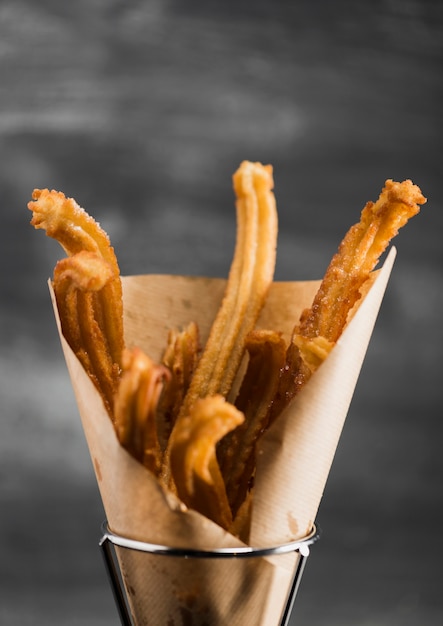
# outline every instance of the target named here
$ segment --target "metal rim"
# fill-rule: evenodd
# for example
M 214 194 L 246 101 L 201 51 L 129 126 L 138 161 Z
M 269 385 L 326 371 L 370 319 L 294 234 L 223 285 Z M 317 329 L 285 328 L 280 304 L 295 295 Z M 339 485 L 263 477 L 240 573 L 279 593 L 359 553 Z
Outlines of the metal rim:
M 302 539 L 270 547 L 261 547 L 245 546 L 209 549 L 200 549 L 173 547 L 130 539 L 112 532 L 105 521 L 102 526 L 103 535 L 100 541 L 101 546 L 105 541 L 109 541 L 114 545 L 124 548 L 140 551 L 148 553 L 168 556 L 186 558 L 229 558 L 262 557 L 298 552 L 306 557 L 309 553 L 309 546 L 319 539 L 321 532 L 318 525 L 314 525 L 311 533 Z

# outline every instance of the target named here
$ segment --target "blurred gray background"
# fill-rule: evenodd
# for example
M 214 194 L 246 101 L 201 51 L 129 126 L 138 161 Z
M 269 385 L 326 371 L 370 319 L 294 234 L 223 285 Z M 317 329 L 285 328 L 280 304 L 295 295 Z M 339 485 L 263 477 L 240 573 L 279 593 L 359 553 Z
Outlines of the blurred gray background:
M 79 0 L 69 3 L 52 0 L 1 0 L 0 5 L 0 188 L 1 192 L 0 425 L 0 623 L 10 626 L 109 626 L 119 624 L 98 548 L 103 511 L 56 333 L 46 282 L 62 249 L 28 225 L 31 215 L 26 207 L 34 187 L 56 188 L 73 197 L 102 223 L 115 245 L 123 274 L 158 272 L 225 276 L 231 260 L 235 231 L 231 175 L 243 158 L 273 163 L 280 220 L 278 280 L 319 279 L 343 234 L 369 198 L 375 201 L 386 178 L 413 178 L 429 201 L 396 240 L 398 256 L 317 519 L 324 532 L 307 565 L 292 623 L 309 626 L 406 626 L 442 623 L 442 383 L 442 192 L 441 177 L 442 127 L 443 2 L 429 0 L 325 1 L 277 1 Z

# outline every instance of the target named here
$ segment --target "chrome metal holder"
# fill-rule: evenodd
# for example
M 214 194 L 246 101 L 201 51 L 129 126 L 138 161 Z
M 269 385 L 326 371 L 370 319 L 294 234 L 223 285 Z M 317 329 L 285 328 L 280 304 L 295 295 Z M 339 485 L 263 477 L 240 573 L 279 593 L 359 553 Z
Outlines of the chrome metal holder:
M 314 526 L 312 532 L 303 539 L 271 547 L 257 547 L 245 546 L 233 548 L 223 548 L 208 550 L 170 547 L 168 546 L 138 541 L 113 533 L 105 521 L 102 526 L 102 536 L 99 542 L 110 584 L 118 611 L 122 626 L 134 626 L 131 616 L 115 551 L 116 546 L 123 548 L 159 555 L 174 557 L 206 559 L 251 558 L 267 557 L 294 552 L 299 552 L 299 557 L 283 614 L 280 626 L 288 626 L 290 618 L 311 547 L 320 537 L 321 532 L 318 525 Z

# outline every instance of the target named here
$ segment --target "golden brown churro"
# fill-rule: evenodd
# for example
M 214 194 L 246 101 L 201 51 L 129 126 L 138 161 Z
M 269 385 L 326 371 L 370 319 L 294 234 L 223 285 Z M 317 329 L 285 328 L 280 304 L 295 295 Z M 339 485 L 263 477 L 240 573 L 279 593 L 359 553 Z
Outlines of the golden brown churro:
M 408 220 L 419 212 L 420 208 L 426 201 L 419 188 L 408 179 L 400 183 L 388 179 L 376 203 L 368 202 L 362 211 L 360 221 L 350 228 L 341 242 L 337 252 L 332 258 L 310 308 L 303 311 L 299 322 L 295 327 L 280 385 L 272 410 L 271 422 L 295 396 L 326 357 L 342 333 L 350 312 L 360 297 L 360 290 L 389 244 Z
M 243 414 L 219 395 L 197 399 L 192 406 L 191 412 L 178 420 L 174 432 L 174 444 L 171 449 L 170 462 L 177 492 L 181 500 L 188 506 L 195 509 L 227 529 L 232 524 L 232 515 L 227 496 L 225 486 L 216 457 L 216 446 L 219 440 L 243 421 Z
M 158 417 L 159 436 L 162 443 L 162 447 L 166 448 L 169 437 L 176 420 L 191 380 L 200 354 L 199 331 L 195 322 L 191 322 L 182 330 L 173 329 L 169 332 L 167 346 L 161 362 L 168 368 L 170 375 L 166 381 L 157 411 Z
M 57 303 L 62 331 L 67 341 L 100 392 L 108 412 L 112 414 L 113 397 L 117 387 L 120 370 L 120 364 L 113 361 L 103 319 L 109 314 L 108 309 L 100 295 L 114 275 L 111 266 L 100 256 L 93 252 L 83 251 L 60 260 L 55 266 L 53 280 L 53 288 Z
M 107 235 L 95 220 L 71 198 L 66 198 L 62 192 L 36 189 L 33 193 L 33 200 L 27 206 L 33 213 L 31 224 L 37 229 L 44 229 L 47 235 L 57 240 L 68 255 L 67 259 L 60 261 L 55 270 L 53 284 L 59 309 L 61 325 L 68 341 L 102 395 L 108 412 L 112 415 L 113 398 L 121 366 L 122 351 L 124 346 L 122 292 L 118 262 Z
M 275 331 L 255 330 L 247 336 L 246 347 L 249 357 L 248 365 L 237 397 L 234 405 L 245 414 L 245 419 L 242 424 L 222 440 L 218 452 L 231 508 L 235 516 L 252 485 L 255 467 L 255 449 L 257 441 L 268 426 L 269 411 L 278 388 L 281 370 L 285 364 L 286 348 L 286 343 L 281 334 Z
M 156 364 L 140 349 L 136 347 L 131 350 L 126 348 L 123 353 L 123 371 L 116 395 L 114 407 L 114 421 L 117 435 L 120 442 L 132 455 L 151 471 L 157 474 L 161 468 L 162 454 L 157 432 L 157 406 L 165 382 L 170 376 L 169 370 L 165 366 Z
M 119 365 L 123 348 L 123 315 L 122 292 L 120 277 L 120 272 L 116 256 L 107 234 L 93 218 L 71 198 L 66 198 L 62 192 L 45 189 L 35 189 L 33 193 L 33 201 L 28 203 L 28 207 L 33 213 L 31 224 L 37 229 L 44 229 L 48 236 L 58 241 L 68 256 L 72 256 L 81 251 L 87 251 L 95 253 L 100 256 L 108 263 L 112 270 L 113 276 L 102 289 L 99 296 L 102 301 L 101 308 L 104 314 L 102 321 L 112 360 Z
M 264 303 L 273 278 L 275 263 L 277 232 L 277 214 L 273 189 L 272 167 L 257 163 L 243 162 L 233 177 L 234 187 L 237 198 L 237 240 L 223 301 L 211 328 L 208 340 L 195 370 L 187 393 L 181 406 L 179 415 L 171 434 L 165 459 L 164 478 L 172 489 L 174 482 L 179 481 L 180 485 L 175 484 L 179 493 L 183 485 L 182 477 L 174 470 L 183 466 L 177 460 L 180 454 L 187 454 L 188 459 L 198 459 L 186 450 L 184 434 L 193 432 L 187 426 L 197 399 L 219 395 L 227 397 L 244 355 L 247 335 L 253 329 Z M 217 465 L 215 450 L 211 465 Z M 214 486 L 211 482 L 206 489 L 210 493 Z M 191 447 L 195 445 L 191 437 L 188 443 Z
M 229 392 L 240 365 L 244 353 L 246 336 L 253 329 L 273 279 L 275 263 L 277 232 L 277 214 L 273 189 L 272 167 L 245 161 L 240 166 L 233 178 L 237 201 L 237 237 L 236 246 L 223 301 L 211 329 L 209 337 L 192 379 L 189 389 L 181 409 L 181 415 L 186 415 L 197 398 L 220 394 L 226 397 Z
M 421 204 L 426 202 L 419 188 L 409 180 L 399 183 L 388 179 L 376 203 L 368 202 L 362 211 L 360 221 L 349 229 L 331 261 L 310 309 L 305 311 L 295 332 L 307 338 L 321 336 L 332 342 L 336 342 L 343 329 L 350 311 L 360 296 L 360 289 L 377 263 L 393 237 L 397 235 L 400 228 L 406 224 L 408 220 L 419 212 Z

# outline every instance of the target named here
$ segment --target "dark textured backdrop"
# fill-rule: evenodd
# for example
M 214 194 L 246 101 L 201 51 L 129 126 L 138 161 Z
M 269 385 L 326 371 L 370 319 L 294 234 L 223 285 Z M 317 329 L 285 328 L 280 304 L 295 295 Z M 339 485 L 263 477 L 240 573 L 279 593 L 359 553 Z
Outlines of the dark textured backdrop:
M 308 564 L 292 623 L 313 626 L 413 626 L 442 623 L 442 382 L 442 186 L 441 182 L 443 21 L 442 2 L 413 0 L 272 2 L 239 0 L 206 2 L 91 0 L 64 3 L 57 0 L 1 0 L 0 5 L 0 188 L 1 199 L 0 420 L 0 623 L 10 626 L 110 626 L 118 623 L 97 546 L 103 513 L 54 325 L 46 283 L 60 252 L 57 244 L 31 229 L 26 205 L 35 186 L 57 188 L 74 197 L 99 219 L 111 236 L 124 274 L 154 272 L 225 275 L 230 264 L 235 226 L 230 176 L 243 158 L 273 163 L 280 216 L 280 236 L 277 279 L 319 279 L 341 236 L 368 199 L 376 199 L 385 178 L 413 178 L 428 198 L 428 203 L 397 239 L 398 257 L 318 516 L 324 533 Z

